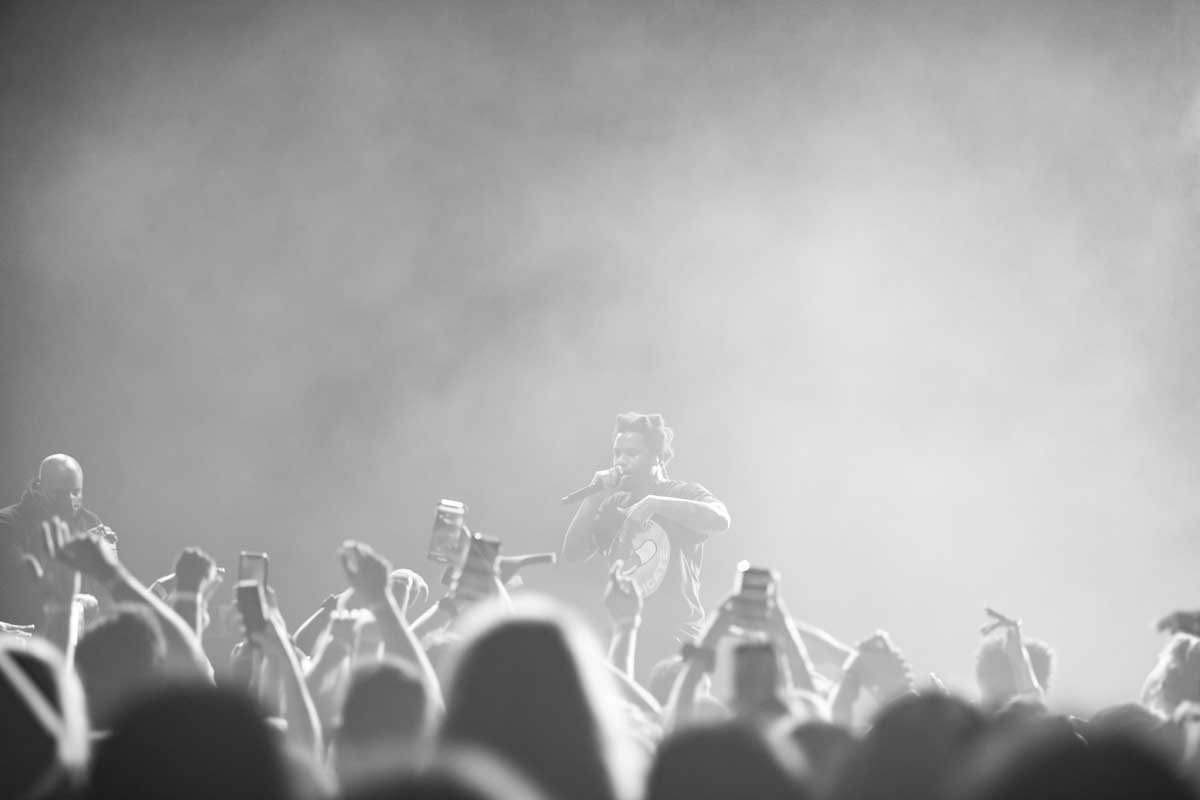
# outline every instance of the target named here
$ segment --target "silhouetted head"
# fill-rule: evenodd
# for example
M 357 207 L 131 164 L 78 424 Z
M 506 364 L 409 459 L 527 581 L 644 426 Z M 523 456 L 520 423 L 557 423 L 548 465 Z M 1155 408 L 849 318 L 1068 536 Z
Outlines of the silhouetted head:
M 149 693 L 134 703 L 116 720 L 110 736 L 97 750 L 91 781 L 91 797 L 95 800 L 216 800 L 284 800 L 289 796 L 287 767 L 276 734 L 250 699 L 238 693 L 205 685 L 191 684 L 170 687 Z
M 1194 795 L 1165 758 L 1131 737 L 1122 735 L 1096 734 L 1086 745 L 1076 736 L 1059 729 L 1046 731 L 1041 736 L 1013 738 L 1009 751 L 980 768 L 960 795 L 967 800 L 1058 800 L 1066 798 L 1087 798 L 1091 800 L 1114 800 L 1130 798 L 1154 798 L 1158 800 L 1184 800 Z
M 807 796 L 799 778 L 802 763 L 799 758 L 783 749 L 772 746 L 756 727 L 741 721 L 689 726 L 668 736 L 660 746 L 648 779 L 645 800 L 740 800 L 794 800 Z
M 531 784 L 526 777 L 509 764 L 491 754 L 477 748 L 467 747 L 453 747 L 439 753 L 436 763 L 420 774 L 390 776 L 359 787 L 345 794 L 346 800 L 459 800 L 546 800 L 546 796 Z
M 1176 763 L 1182 758 L 1184 751 L 1183 730 L 1173 722 L 1137 703 L 1130 702 L 1104 708 L 1094 714 L 1086 725 L 1085 738 L 1096 736 L 1124 736 L 1140 740 L 1159 752 L 1172 763 Z
M 135 695 L 158 686 L 163 678 L 166 650 L 162 632 L 158 622 L 148 610 L 139 606 L 122 606 L 111 616 L 103 618 L 85 632 L 76 648 L 75 663 L 83 683 L 93 727 L 98 730 L 107 729 L 125 704 Z
M 46 511 L 50 514 L 55 514 L 67 519 L 73 519 L 82 506 L 83 484 L 83 473 L 79 464 L 73 457 L 63 454 L 56 454 L 47 457 L 42 461 L 34 487 L 42 499 Z
M 905 695 L 885 708 L 841 772 L 833 796 L 841 800 L 890 800 L 894 798 L 926 798 L 934 800 L 944 796 L 954 772 L 985 733 L 985 721 L 982 713 L 962 700 L 941 694 Z
M 1171 638 L 1160 653 L 1158 660 L 1145 681 L 1142 691 L 1142 703 L 1151 709 L 1169 717 L 1180 703 L 1187 701 L 1200 702 L 1200 638 L 1188 634 L 1178 633 Z
M 982 641 L 976 655 L 976 677 L 982 704 L 987 708 L 999 708 L 1017 695 L 1016 680 L 1004 648 L 1004 636 L 989 636 Z M 1035 639 L 1024 639 L 1024 647 L 1039 685 L 1044 691 L 1049 689 L 1053 665 L 1053 653 L 1046 643 Z
M 607 800 L 627 794 L 637 777 L 631 761 L 637 759 L 620 715 L 620 699 L 604 666 L 601 651 L 581 622 L 563 613 L 557 604 L 535 596 L 514 597 L 515 610 L 507 613 L 497 602 L 475 608 L 464 622 L 463 650 L 453 668 L 446 715 L 441 736 L 445 744 L 478 746 L 499 755 L 525 773 L 549 795 L 576 800 Z
M 88 749 L 88 728 L 82 690 L 74 673 L 65 665 L 62 656 L 54 646 L 41 639 L 26 640 L 0 639 L 0 727 L 3 731 L 3 766 L 0 770 L 0 797 L 39 797 L 68 788 L 80 779 Z
M 810 720 L 794 726 L 789 734 L 790 742 L 797 747 L 806 761 L 810 778 L 818 796 L 827 796 L 858 744 L 853 734 L 845 728 L 829 722 L 818 720 Z
M 613 434 L 613 465 L 621 467 L 629 483 L 644 484 L 657 477 L 673 456 L 672 442 L 674 433 L 659 414 L 643 414 L 629 412 L 617 416 Z
M 339 784 L 344 790 L 384 774 L 410 770 L 423 759 L 432 730 L 432 707 L 419 676 L 411 667 L 393 659 L 360 666 L 353 675 L 342 706 L 340 726 L 337 731 L 333 749 L 333 763 Z

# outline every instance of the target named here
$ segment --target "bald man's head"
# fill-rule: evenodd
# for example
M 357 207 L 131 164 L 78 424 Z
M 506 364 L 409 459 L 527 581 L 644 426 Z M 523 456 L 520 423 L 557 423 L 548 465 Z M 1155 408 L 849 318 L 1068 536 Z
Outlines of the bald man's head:
M 49 511 L 72 519 L 82 506 L 83 474 L 80 465 L 73 457 L 63 454 L 55 454 L 45 458 L 39 468 L 37 489 L 44 496 Z

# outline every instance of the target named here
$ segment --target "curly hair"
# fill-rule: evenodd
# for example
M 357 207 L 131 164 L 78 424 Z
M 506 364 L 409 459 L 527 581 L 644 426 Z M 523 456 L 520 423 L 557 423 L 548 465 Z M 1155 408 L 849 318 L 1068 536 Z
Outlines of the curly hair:
M 674 430 L 667 426 L 661 414 L 642 414 L 635 411 L 617 415 L 614 430 L 614 436 L 624 433 L 639 433 L 645 438 L 657 460 L 665 466 L 674 456 L 672 445 Z

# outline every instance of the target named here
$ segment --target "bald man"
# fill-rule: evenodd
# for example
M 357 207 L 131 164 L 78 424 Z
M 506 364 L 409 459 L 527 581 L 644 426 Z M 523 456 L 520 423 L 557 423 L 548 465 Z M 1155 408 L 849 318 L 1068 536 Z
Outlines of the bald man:
M 0 621 L 18 624 L 40 624 L 42 611 L 36 587 L 21 560 L 23 554 L 30 553 L 40 557 L 44 549 L 41 544 L 41 523 L 57 514 L 76 531 L 88 530 L 102 525 L 100 517 L 82 506 L 83 473 L 79 463 L 70 455 L 54 454 L 42 460 L 37 476 L 27 487 L 18 503 L 0 510 Z

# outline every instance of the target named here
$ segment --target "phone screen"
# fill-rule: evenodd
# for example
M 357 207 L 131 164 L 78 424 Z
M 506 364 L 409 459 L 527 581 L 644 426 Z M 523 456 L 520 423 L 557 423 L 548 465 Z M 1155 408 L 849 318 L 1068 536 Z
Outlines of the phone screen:
M 461 501 L 443 499 L 435 509 L 435 516 L 427 556 L 432 561 L 446 563 L 456 563 L 461 552 L 466 507 Z
M 238 581 L 252 581 L 258 583 L 264 587 L 268 585 L 268 556 L 264 553 L 242 552 L 239 558 Z
M 264 585 L 258 581 L 246 580 L 238 583 L 235 593 L 237 608 L 241 615 L 245 631 L 247 635 L 264 630 L 266 625 L 266 605 Z
M 758 703 L 775 695 L 779 678 L 779 670 L 776 652 L 771 642 L 747 642 L 738 645 L 734 652 L 733 692 L 735 697 L 744 702 Z

